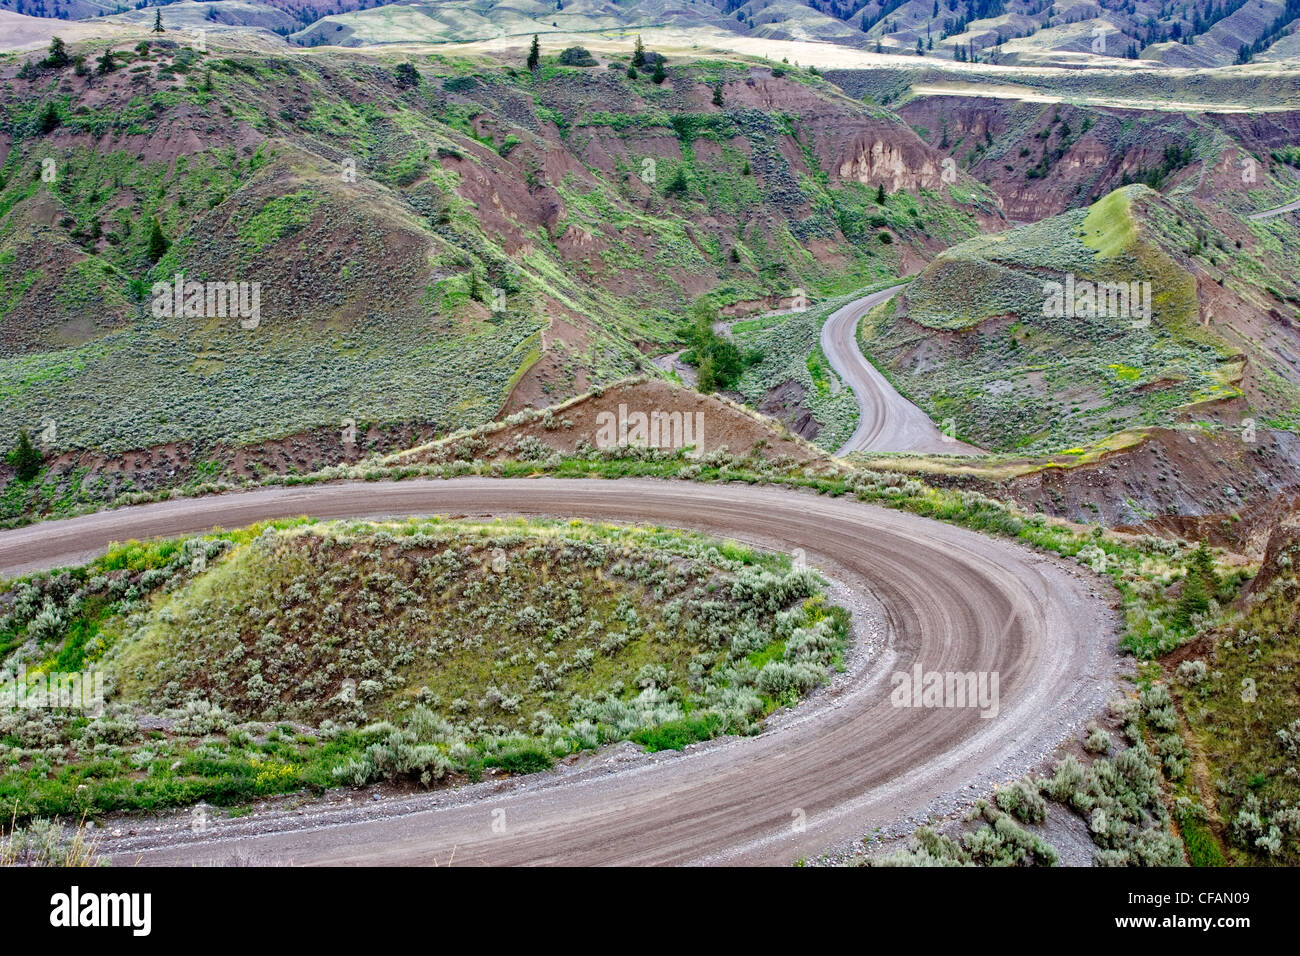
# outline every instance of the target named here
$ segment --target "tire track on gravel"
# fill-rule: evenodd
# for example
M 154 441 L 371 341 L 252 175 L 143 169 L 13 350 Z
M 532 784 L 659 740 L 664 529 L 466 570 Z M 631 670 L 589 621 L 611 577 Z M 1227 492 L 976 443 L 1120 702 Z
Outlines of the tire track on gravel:
M 266 489 L 132 507 L 0 532 L 0 575 L 77 563 L 102 552 L 111 540 L 184 534 L 304 513 L 323 519 L 407 515 L 545 515 L 685 527 L 788 552 L 802 547 L 811 563 L 857 594 L 870 595 L 885 611 L 888 644 L 871 666 L 856 670 L 762 734 L 619 765 L 600 754 L 575 768 L 353 807 L 220 821 L 213 830 L 192 834 L 182 824 L 134 837 L 106 838 L 100 848 L 125 864 L 221 863 L 236 853 L 263 862 L 306 864 L 426 864 L 448 860 L 468 864 L 674 864 L 711 862 L 784 863 L 837 846 L 924 810 L 972 782 L 991 783 L 1023 772 L 1102 706 L 1111 693 L 1116 665 L 1113 612 L 1096 579 L 1081 569 L 1006 541 L 876 506 L 781 488 L 647 480 L 462 478 Z M 920 662 L 926 671 L 995 671 L 1001 678 L 998 716 L 983 720 L 975 709 L 912 709 L 891 706 L 889 674 Z M 504 811 L 505 833 L 494 832 L 492 810 Z

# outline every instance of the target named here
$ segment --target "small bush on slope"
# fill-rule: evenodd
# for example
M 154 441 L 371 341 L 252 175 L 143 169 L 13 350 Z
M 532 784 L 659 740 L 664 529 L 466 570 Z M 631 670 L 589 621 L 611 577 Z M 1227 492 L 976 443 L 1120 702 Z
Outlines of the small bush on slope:
M 876 867 L 943 866 L 1017 866 L 1056 865 L 1060 855 L 1050 844 L 1018 825 L 1011 816 L 982 801 L 977 806 L 976 811 L 985 822 L 976 830 L 963 833 L 959 840 L 937 833 L 931 827 L 919 827 L 911 839 L 908 848 L 862 861 L 864 865 Z

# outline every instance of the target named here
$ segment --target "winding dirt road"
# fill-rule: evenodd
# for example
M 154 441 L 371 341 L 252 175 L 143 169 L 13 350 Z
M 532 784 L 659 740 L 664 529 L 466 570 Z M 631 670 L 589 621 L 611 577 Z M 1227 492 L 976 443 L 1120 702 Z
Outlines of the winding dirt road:
M 843 455 L 853 451 L 890 451 L 966 455 L 979 454 L 981 450 L 970 445 L 947 438 L 922 410 L 899 394 L 883 375 L 863 355 L 857 341 L 857 329 L 862 316 L 900 291 L 901 285 L 873 293 L 850 303 L 832 314 L 823 326 L 820 339 L 822 350 L 835 371 L 852 389 L 858 401 L 859 417 L 857 428 L 836 454 Z
M 103 848 L 123 864 L 222 863 L 236 854 L 262 863 L 343 864 L 461 864 L 577 864 L 786 863 L 850 841 L 927 809 L 970 784 L 985 786 L 1031 767 L 1102 705 L 1113 690 L 1115 619 L 1096 577 L 1011 543 L 886 509 L 786 489 L 641 480 L 468 479 L 337 484 L 298 489 L 277 488 L 149 505 L 40 524 L 0 534 L 0 574 L 76 563 L 101 552 L 111 540 L 186 533 L 300 513 L 329 518 L 424 514 L 469 515 L 552 515 L 687 527 L 788 552 L 803 548 L 809 562 L 877 608 L 886 637 L 882 651 L 757 737 L 707 743 L 689 751 L 621 763 L 606 752 L 577 767 L 451 791 L 345 807 L 338 803 L 302 818 L 289 811 L 260 818 L 224 820 L 199 833 L 180 825 L 105 840 Z M 998 711 L 990 720 L 971 707 L 913 708 L 890 705 L 891 676 L 919 663 L 925 671 L 998 673 Z M 864 639 L 862 617 L 856 619 L 855 640 Z
M 1300 199 L 1296 201 L 1267 210 L 1249 215 L 1248 218 L 1252 220 L 1261 220 L 1270 218 L 1287 213 L 1287 212 L 1300 211 Z

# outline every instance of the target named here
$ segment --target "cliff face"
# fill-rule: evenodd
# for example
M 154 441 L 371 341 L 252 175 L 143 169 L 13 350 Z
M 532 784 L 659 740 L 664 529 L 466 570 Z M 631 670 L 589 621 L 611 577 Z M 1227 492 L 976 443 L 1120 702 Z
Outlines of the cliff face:
M 924 148 L 924 144 L 898 135 L 895 129 L 887 136 L 864 131 L 856 135 L 841 147 L 836 167 L 837 174 L 841 180 L 858 182 L 871 185 L 884 184 L 888 191 L 928 189 L 938 189 L 941 184 L 941 161 L 934 151 Z

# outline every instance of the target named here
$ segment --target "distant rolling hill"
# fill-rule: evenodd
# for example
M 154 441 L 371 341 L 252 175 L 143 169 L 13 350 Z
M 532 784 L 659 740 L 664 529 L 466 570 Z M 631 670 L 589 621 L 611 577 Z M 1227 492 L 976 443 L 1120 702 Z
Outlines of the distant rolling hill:
M 572 34 L 658 28 L 687 30 L 701 37 L 735 34 L 775 40 L 808 40 L 897 53 L 986 62 L 1083 64 L 1101 58 L 1135 58 L 1180 67 L 1210 67 L 1254 60 L 1294 60 L 1299 53 L 1300 0 L 1193 0 L 1179 5 L 1133 0 L 878 0 L 863 4 L 852 0 L 634 0 L 418 0 L 396 4 L 371 0 L 190 0 L 164 6 L 164 18 L 187 23 L 197 15 L 216 23 L 272 30 L 302 45 L 364 45 L 398 42 L 471 41 L 549 32 Z M 0 8 L 34 16 L 84 19 L 124 13 L 132 20 L 153 19 L 153 8 L 93 0 L 0 0 Z

